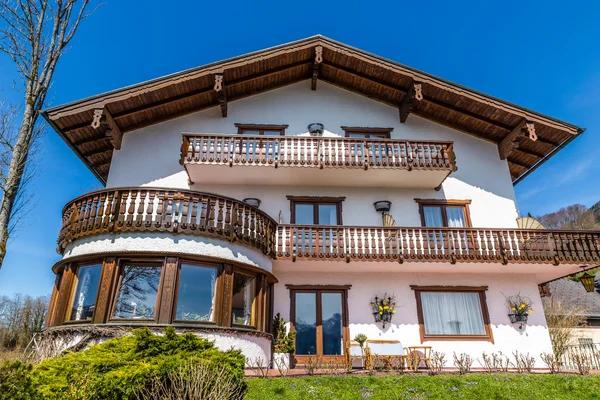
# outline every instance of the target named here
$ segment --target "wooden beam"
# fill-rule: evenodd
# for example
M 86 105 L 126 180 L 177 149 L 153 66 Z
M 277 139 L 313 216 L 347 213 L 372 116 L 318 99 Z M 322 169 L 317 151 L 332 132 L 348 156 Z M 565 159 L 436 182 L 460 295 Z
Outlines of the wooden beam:
M 79 146 L 97 141 L 104 140 L 110 140 L 103 134 L 99 136 L 94 136 L 77 141 L 73 142 L 74 147 L 75 146 Z M 90 124 L 86 124 L 87 127 Z
M 422 84 L 411 81 L 409 88 L 404 96 L 404 97 L 399 108 L 399 115 L 401 123 L 405 123 L 409 115 L 412 111 L 415 101 L 423 100 L 422 88 Z
M 514 150 L 518 149 L 520 145 L 520 141 L 526 136 L 533 141 L 537 140 L 537 136 L 535 133 L 535 128 L 532 122 L 523 119 L 498 145 L 498 149 L 500 157 L 503 160 L 507 159 Z
M 320 71 L 320 67 L 323 61 L 323 47 L 321 46 L 316 46 L 315 49 L 315 57 L 313 67 L 312 79 L 311 84 L 311 90 L 316 90 L 319 72 Z
M 112 150 L 114 148 L 111 146 L 109 147 L 103 147 L 99 149 L 98 149 L 80 153 L 84 157 L 88 157 L 94 155 L 98 155 Z
M 221 110 L 221 113 L 223 118 L 227 117 L 227 99 L 224 85 L 223 76 L 222 72 L 215 75 L 215 79 L 214 90 L 216 91 Z
M 105 136 L 109 139 L 114 149 L 119 150 L 121 147 L 123 134 L 120 128 L 109 111 L 105 108 L 94 109 L 93 119 L 91 124 L 92 128 L 97 129 L 103 127 Z

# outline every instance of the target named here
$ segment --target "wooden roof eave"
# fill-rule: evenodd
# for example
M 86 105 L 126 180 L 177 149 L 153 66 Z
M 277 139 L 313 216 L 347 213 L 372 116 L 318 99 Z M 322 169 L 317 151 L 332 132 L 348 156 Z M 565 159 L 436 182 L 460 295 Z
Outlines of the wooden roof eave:
M 456 105 L 443 103 L 433 98 L 424 99 L 436 107 L 442 107 L 450 117 L 438 118 L 416 108 L 412 113 L 496 144 L 503 133 L 498 133 L 500 129 L 508 133 L 512 129 L 511 115 L 546 126 L 551 140 L 540 136 L 540 143 L 545 143 L 555 147 L 543 157 L 543 149 L 531 147 L 530 152 L 519 148 L 519 153 L 529 154 L 534 158 L 525 162 L 532 167 L 514 178 L 513 183 L 517 183 L 585 130 L 576 126 L 512 104 L 444 80 L 411 68 L 321 36 L 314 36 L 309 38 L 259 51 L 166 76 L 46 110 L 42 113 L 44 117 L 104 185 L 106 181 L 98 166 L 88 160 L 88 156 L 97 155 L 97 151 L 83 152 L 65 134 L 87 126 L 88 121 L 60 129 L 56 122 L 60 117 L 86 112 L 153 91 L 193 79 L 198 79 L 211 74 L 222 74 L 225 70 L 242 67 L 249 64 L 296 52 L 304 51 L 301 57 L 296 57 L 295 63 L 285 64 L 274 70 L 269 69 L 254 75 L 250 74 L 234 80 L 234 84 L 243 84 L 249 79 L 259 79 L 263 76 L 285 72 L 308 63 L 305 50 L 322 46 L 330 52 L 329 60 L 323 60 L 323 67 L 350 74 L 378 85 L 387 86 L 396 92 L 406 94 L 406 89 L 382 82 L 375 76 L 362 76 L 359 70 L 373 72 L 384 68 L 400 79 L 423 83 L 442 90 L 440 94 L 448 92 L 457 95 Z M 155 104 L 147 104 L 134 108 L 115 113 L 115 118 L 126 118 L 136 112 L 145 113 L 149 108 L 158 109 L 164 104 L 182 100 L 188 101 L 195 91 L 205 95 L 211 89 L 196 87 L 193 91 L 159 101 Z M 140 122 L 134 125 L 127 124 L 123 132 L 129 131 L 200 110 L 200 108 L 193 108 L 178 114 Z M 393 106 L 398 102 L 361 92 L 360 87 L 353 87 L 319 76 L 323 80 Z M 356 64 L 356 71 L 350 71 L 331 61 L 349 59 L 344 57 L 365 61 L 366 65 Z M 496 130 L 492 140 L 484 134 L 472 129 L 478 123 L 488 124 L 491 131 Z M 454 112 L 478 122 L 467 120 L 469 126 L 462 126 L 450 121 Z M 228 100 L 236 100 L 276 88 L 265 87 Z M 508 157 L 508 162 L 520 168 L 528 167 L 521 162 L 513 157 Z M 282 84 L 287 85 L 310 77 L 301 74 Z M 463 107 L 468 107 L 487 112 L 489 116 L 473 113 Z M 85 137 L 74 141 L 79 144 L 94 142 Z M 204 103 L 203 110 L 220 104 L 210 103 Z M 568 139 L 562 140 L 558 131 L 569 135 Z M 492 118 L 502 118 L 508 125 Z M 476 103 L 465 103 L 463 98 Z M 119 108 L 127 107 L 124 103 Z M 493 107 L 487 110 L 484 106 Z

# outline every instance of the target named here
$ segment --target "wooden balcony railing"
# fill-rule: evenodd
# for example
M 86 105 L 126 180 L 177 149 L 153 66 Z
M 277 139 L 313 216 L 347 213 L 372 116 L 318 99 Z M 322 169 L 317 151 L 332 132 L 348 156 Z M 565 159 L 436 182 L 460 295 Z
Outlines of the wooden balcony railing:
M 93 192 L 74 199 L 63 208 L 63 220 L 58 240 L 58 250 L 61 254 L 68 244 L 75 239 L 95 234 L 111 232 L 169 232 L 216 237 L 232 241 L 236 240 L 256 248 L 272 257 L 277 226 L 276 222 L 265 213 L 240 201 L 227 197 L 208 193 L 141 187 L 143 188 L 118 188 Z
M 479 262 L 500 262 L 504 264 L 510 262 L 569 263 L 600 262 L 600 232 L 499 229 L 459 228 L 404 228 L 320 226 L 279 225 L 276 242 L 276 253 L 279 258 L 324 260 L 322 259 L 355 260 L 414 261 Z
M 192 164 L 237 165 L 285 167 L 313 167 L 322 168 L 327 167 L 350 168 L 392 168 L 410 170 L 446 170 L 451 172 L 456 170 L 453 142 L 431 141 L 413 141 L 389 139 L 363 139 L 331 137 L 222 135 L 197 134 L 184 134 L 180 161 L 181 165 Z

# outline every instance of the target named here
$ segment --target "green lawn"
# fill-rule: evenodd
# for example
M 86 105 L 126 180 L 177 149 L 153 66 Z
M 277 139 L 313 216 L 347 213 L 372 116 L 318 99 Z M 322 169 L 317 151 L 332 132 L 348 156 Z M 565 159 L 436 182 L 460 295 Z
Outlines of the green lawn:
M 248 393 L 246 398 L 250 400 L 281 399 L 383 399 L 387 400 L 402 399 L 412 399 L 416 400 L 433 399 L 547 399 L 555 400 L 570 399 L 600 399 L 600 375 L 581 376 L 577 375 L 559 375 L 537 374 L 528 375 L 508 374 L 471 374 L 463 376 L 453 375 L 428 376 L 424 375 L 397 375 L 375 376 L 362 375 L 294 377 L 261 379 L 257 378 L 248 380 Z

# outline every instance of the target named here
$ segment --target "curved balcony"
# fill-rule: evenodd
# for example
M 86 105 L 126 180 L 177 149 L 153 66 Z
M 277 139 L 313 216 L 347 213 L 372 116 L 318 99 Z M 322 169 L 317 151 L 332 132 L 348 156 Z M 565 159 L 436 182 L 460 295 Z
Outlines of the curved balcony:
M 264 136 L 197 134 L 183 134 L 180 163 L 185 167 L 191 182 L 222 184 L 226 173 L 227 183 L 294 185 L 303 184 L 322 186 L 344 186 L 351 182 L 365 186 L 437 188 L 449 174 L 456 170 L 453 142 L 439 141 L 413 141 L 393 139 L 375 139 L 299 136 Z M 258 175 L 254 169 L 246 167 L 267 167 Z M 236 172 L 228 172 L 230 167 Z M 365 170 L 358 175 L 357 170 Z M 377 169 L 376 173 L 368 172 Z
M 276 256 L 283 259 L 331 260 L 397 261 L 401 263 L 407 261 L 469 262 L 534 263 L 571 264 L 600 263 L 600 232 L 580 231 L 464 228 L 441 228 L 367 227 L 279 225 L 276 243 Z
M 118 188 L 102 190 L 83 195 L 69 202 L 63 209 L 63 217 L 62 226 L 59 234 L 57 251 L 62 254 L 69 243 L 76 239 L 96 234 L 118 232 L 169 232 L 214 237 L 231 241 L 237 241 L 257 249 L 269 256 L 273 256 L 274 245 L 277 226 L 276 221 L 260 210 L 233 198 L 203 192 L 141 187 L 135 188 Z

